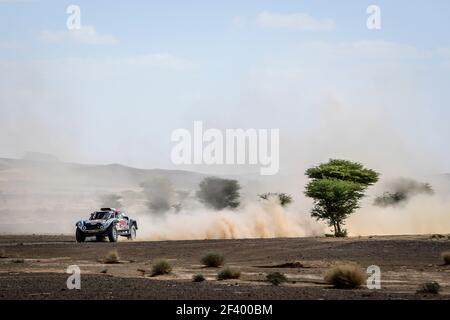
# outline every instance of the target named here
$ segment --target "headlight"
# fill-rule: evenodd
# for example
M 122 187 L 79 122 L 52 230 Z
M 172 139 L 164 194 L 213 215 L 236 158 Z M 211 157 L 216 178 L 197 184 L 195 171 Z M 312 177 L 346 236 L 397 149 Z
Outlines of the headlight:
M 86 226 L 83 225 L 82 228 L 82 230 L 86 230 Z
M 102 231 L 105 227 L 106 226 L 102 224 L 100 227 L 101 230 L 102 228 Z

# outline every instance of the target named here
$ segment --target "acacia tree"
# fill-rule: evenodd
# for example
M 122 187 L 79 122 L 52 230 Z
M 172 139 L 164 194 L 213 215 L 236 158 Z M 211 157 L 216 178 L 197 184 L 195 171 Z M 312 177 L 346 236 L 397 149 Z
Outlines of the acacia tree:
M 196 194 L 200 201 L 209 206 L 215 209 L 220 210 L 228 207 L 230 208 L 234 208 L 238 207 L 240 203 L 239 201 L 240 193 L 239 195 L 240 186 L 237 180 L 224 179 L 220 178 L 212 177 L 208 177 L 203 179 L 199 185 L 199 189 Z
M 270 193 L 266 193 L 258 195 L 261 199 L 267 200 L 271 197 L 277 197 L 279 202 L 282 207 L 284 207 L 288 205 L 293 202 L 292 196 L 288 194 L 284 193 L 274 193 L 268 192 Z
M 361 164 L 345 160 L 334 159 L 330 159 L 329 162 L 310 168 L 306 171 L 306 175 L 311 179 L 306 186 L 305 195 L 314 199 L 314 206 L 310 215 L 318 220 L 324 220 L 328 222 L 329 226 L 334 228 L 334 234 L 339 237 L 346 235 L 346 230 L 341 227 L 345 224 L 346 218 L 357 209 L 366 189 L 378 181 L 379 173 L 365 167 Z
M 172 205 L 174 200 L 175 192 L 171 181 L 167 178 L 163 176 L 156 176 L 141 183 L 141 187 L 143 188 L 142 194 L 147 199 L 146 204 L 151 213 L 162 214 L 166 212 L 170 209 Z

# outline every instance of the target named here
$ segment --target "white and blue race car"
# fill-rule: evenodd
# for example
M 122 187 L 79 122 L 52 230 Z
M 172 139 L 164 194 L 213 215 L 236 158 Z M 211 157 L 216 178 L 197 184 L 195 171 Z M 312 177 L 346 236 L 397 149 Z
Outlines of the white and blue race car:
M 117 242 L 119 236 L 127 237 L 130 241 L 136 239 L 137 222 L 127 216 L 125 212 L 119 211 L 113 208 L 101 208 L 100 211 L 93 212 L 88 220 L 81 220 L 76 223 L 76 242 L 84 242 L 87 237 L 96 237 L 97 241 L 103 241 L 107 236 L 110 242 Z

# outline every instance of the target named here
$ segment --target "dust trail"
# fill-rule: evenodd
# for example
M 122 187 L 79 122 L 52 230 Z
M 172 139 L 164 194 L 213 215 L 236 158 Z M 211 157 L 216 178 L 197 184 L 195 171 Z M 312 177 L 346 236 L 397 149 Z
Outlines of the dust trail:
M 351 235 L 382 235 L 405 234 L 424 234 L 441 233 L 445 234 L 450 232 L 450 199 L 440 196 L 417 195 L 402 206 L 394 206 L 382 207 L 373 206 L 368 203 L 363 205 L 362 209 L 348 219 L 347 227 Z
M 192 212 L 183 210 L 176 214 L 171 214 L 160 219 L 144 216 L 139 217 L 140 221 L 139 240 L 163 240 L 216 239 L 257 238 L 292 237 L 313 236 L 323 234 L 323 226 L 313 221 L 306 215 L 284 209 L 274 200 L 249 204 L 240 210 L 233 211 L 229 210 L 213 211 L 206 209 L 198 209 Z
M 169 211 L 173 204 L 175 195 L 175 191 L 172 182 L 168 178 L 161 176 L 157 176 L 142 183 L 141 186 L 143 189 L 143 194 L 147 200 L 146 204 L 148 208 L 152 213 L 161 214 L 165 212 Z
M 118 209 L 122 209 L 122 198 L 120 195 L 116 194 L 104 194 L 99 197 L 100 203 L 101 203 L 100 208 L 106 207 Z

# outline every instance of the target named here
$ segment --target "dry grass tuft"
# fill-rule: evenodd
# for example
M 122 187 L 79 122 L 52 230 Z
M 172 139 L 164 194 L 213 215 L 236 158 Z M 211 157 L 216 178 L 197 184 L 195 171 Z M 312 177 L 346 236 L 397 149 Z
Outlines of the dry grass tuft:
M 446 251 L 448 252 L 443 252 L 442 255 L 442 259 L 444 260 L 444 264 L 446 265 L 450 265 L 450 251 Z
M 109 264 L 115 264 L 119 263 L 119 255 L 117 251 L 118 250 L 112 250 L 107 254 L 105 258 L 104 263 Z
M 152 270 L 151 277 L 161 275 L 168 274 L 172 271 L 172 267 L 170 265 L 168 261 L 164 260 L 159 260 L 152 266 Z
M 273 272 L 266 275 L 266 280 L 272 284 L 276 286 L 277 286 L 287 281 L 287 277 L 283 274 L 279 272 Z
M 416 293 L 427 294 L 438 294 L 441 288 L 438 282 L 427 282 L 422 284 L 421 284 L 417 290 Z
M 228 267 L 225 267 L 218 273 L 217 278 L 219 280 L 236 279 L 240 278 L 241 272 L 237 269 L 232 268 Z
M 204 276 L 202 275 L 204 274 L 197 273 L 199 274 L 194 274 L 192 278 L 193 282 L 202 282 L 206 280 Z
M 324 279 L 328 283 L 339 289 L 355 289 L 361 286 L 366 280 L 367 276 L 361 269 L 357 264 L 341 264 L 334 267 L 327 272 Z
M 210 252 L 212 253 L 208 253 L 202 257 L 201 262 L 201 263 L 207 267 L 218 267 L 222 266 L 225 260 L 223 255 L 216 253 Z

